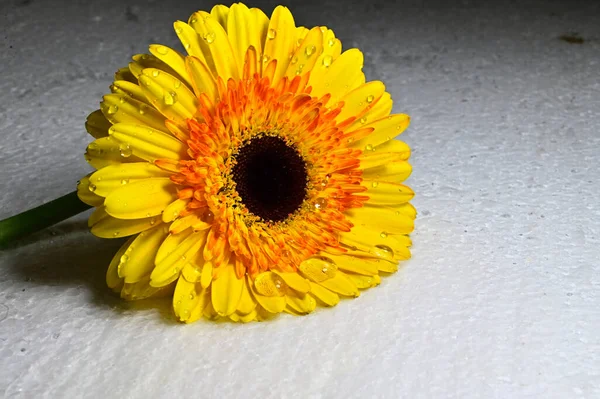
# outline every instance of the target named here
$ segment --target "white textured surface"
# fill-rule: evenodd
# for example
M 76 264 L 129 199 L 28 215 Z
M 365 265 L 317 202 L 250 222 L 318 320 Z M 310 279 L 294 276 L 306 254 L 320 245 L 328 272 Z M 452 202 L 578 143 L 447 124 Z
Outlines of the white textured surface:
M 414 147 L 414 172 L 409 182 L 418 193 L 414 202 L 420 213 L 414 238 L 414 258 L 395 275 L 356 299 L 302 318 L 280 317 L 276 322 L 241 325 L 200 322 L 186 327 L 172 321 L 168 302 L 126 304 L 113 297 L 104 286 L 104 269 L 119 243 L 97 239 L 86 233 L 85 214 L 38 234 L 0 254 L 0 397 L 105 397 L 360 398 L 370 397 L 451 398 L 600 398 L 600 225 L 598 165 L 600 161 L 600 11 L 598 2 L 525 2 L 480 6 L 465 2 L 453 7 L 413 3 L 396 6 L 345 6 L 327 0 L 291 3 L 299 25 L 329 24 L 349 47 L 363 48 L 368 79 L 383 79 L 396 101 L 395 111 L 411 113 L 414 122 L 403 138 Z M 81 155 L 88 140 L 82 124 L 108 87 L 113 72 L 149 42 L 174 43 L 171 21 L 212 6 L 201 1 L 168 5 L 155 1 L 130 3 L 114 0 L 82 3 L 3 0 L 0 4 L 0 154 L 0 217 L 6 217 L 73 190 L 76 180 L 89 170 Z M 591 40 L 581 45 L 564 43 L 556 38 L 572 30 Z

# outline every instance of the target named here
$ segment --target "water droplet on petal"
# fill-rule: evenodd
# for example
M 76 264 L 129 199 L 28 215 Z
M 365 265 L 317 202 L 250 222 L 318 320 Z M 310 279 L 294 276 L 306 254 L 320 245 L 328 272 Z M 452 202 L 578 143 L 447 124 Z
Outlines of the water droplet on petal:
M 319 197 L 315 202 L 314 207 L 317 209 L 323 209 L 327 207 L 327 199 L 322 197 Z
M 328 41 L 328 45 L 331 47 L 333 47 L 335 43 L 335 39 L 331 38 Z
M 157 51 L 159 54 L 163 55 L 167 55 L 169 51 L 169 49 L 165 46 L 158 46 Z
M 324 26 L 320 26 L 322 27 L 319 27 L 322 33 L 325 33 L 327 30 L 328 29 Z
M 269 56 L 265 54 L 266 55 L 263 55 L 262 59 L 263 63 L 267 63 L 268 62 L 270 58 Z
M 182 33 L 183 31 L 183 29 L 182 28 L 178 26 L 178 27 L 175 28 L 176 35 L 177 33 L 178 35 Z
M 156 222 L 156 218 L 152 218 L 150 221 L 150 225 L 154 225 Z
M 93 150 L 98 148 L 98 144 L 94 142 L 93 142 L 88 145 L 88 149 Z M 113 129 L 112 126 L 111 129 Z M 110 133 L 110 130 L 109 131 Z
M 373 182 L 372 183 L 372 187 L 374 188 L 378 187 L 379 183 L 375 181 Z
M 327 68 L 331 65 L 333 61 L 333 57 L 330 55 L 326 55 L 325 57 L 324 55 L 322 62 L 323 66 Z
M 116 237 L 119 235 L 119 232 L 117 231 L 113 233 L 113 236 Z
M 391 260 L 393 259 L 394 254 L 393 250 L 389 247 L 384 245 L 376 245 L 374 248 L 374 254 L 379 257 Z
M 109 115 L 115 114 L 118 110 L 118 106 L 116 105 L 112 105 L 108 107 L 107 111 Z
M 129 179 L 122 179 L 121 181 L 121 185 L 124 185 L 129 183 Z
M 121 256 L 120 261 L 121 263 L 125 263 L 129 260 L 129 256 L 125 254 Z
M 181 81 L 179 80 L 175 80 L 174 84 L 174 88 L 177 89 L 179 89 L 181 86 Z
M 297 63 L 298 62 L 298 58 L 297 56 L 293 56 L 291 60 L 291 64 L 293 65 Z
M 158 77 L 160 75 L 160 71 L 158 70 L 153 70 L 152 72 L 152 76 L 154 77 Z
M 175 92 L 171 91 L 172 92 L 165 92 L 163 98 L 164 104 L 169 106 L 172 105 L 177 102 L 177 96 Z
M 183 43 L 184 49 L 188 50 L 190 47 L 190 43 L 186 42 Z
M 313 45 L 306 47 L 305 52 L 306 56 L 309 57 L 316 51 L 316 47 Z
M 373 102 L 374 101 L 374 97 L 373 95 L 369 95 L 366 99 L 367 103 L 369 103 L 369 104 Z
M 269 29 L 267 36 L 269 40 L 272 40 L 276 38 L 277 33 L 275 29 Z
M 387 233 L 384 231 L 380 233 L 380 237 L 383 238 L 387 238 L 388 234 L 387 236 Z
M 127 143 L 123 143 L 119 145 L 119 148 L 121 156 L 126 158 L 132 155 L 132 151 L 129 144 Z
M 367 144 L 365 147 L 365 150 L 368 151 L 373 151 L 374 149 L 374 148 L 371 144 Z
M 361 125 L 362 124 L 366 124 L 367 120 L 367 119 L 366 117 L 362 117 L 360 120 Z
M 208 44 L 212 44 L 215 40 L 216 36 L 215 32 L 207 32 L 203 37 L 203 38 Z
M 90 183 L 88 187 L 89 191 L 93 192 L 96 191 L 96 187 L 97 189 L 96 185 L 92 184 L 91 185 Z
M 124 97 L 120 97 L 119 100 L 119 101 L 121 104 L 125 103 L 125 98 Z

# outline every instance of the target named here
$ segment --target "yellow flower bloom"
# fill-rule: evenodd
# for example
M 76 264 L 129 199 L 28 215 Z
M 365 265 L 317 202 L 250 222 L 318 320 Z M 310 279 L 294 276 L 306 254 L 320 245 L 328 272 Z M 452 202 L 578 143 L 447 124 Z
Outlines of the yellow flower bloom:
M 365 82 L 362 53 L 355 48 L 342 52 L 341 43 L 330 29 L 296 27 L 289 9 L 278 6 L 269 19 L 261 10 L 236 3 L 229 8 L 218 4 L 209 12 L 195 12 L 186 23 L 178 21 L 173 26 L 188 55 L 162 45 L 150 45 L 149 54 L 135 55 L 128 68 L 120 69 L 99 110 L 90 114 L 85 128 L 95 139 L 87 148 L 86 159 L 97 171 L 82 179 L 78 187 L 79 199 L 97 208 L 88 221 L 93 234 L 107 238 L 131 236 L 114 257 L 107 271 L 107 285 L 129 300 L 172 294 L 175 315 L 183 322 L 224 317 L 236 321 L 263 320 L 283 311 L 297 316 L 312 312 L 317 304 L 334 306 L 341 297 L 357 297 L 360 290 L 380 284 L 380 274 L 396 272 L 398 262 L 409 258 L 415 208 L 407 202 L 414 196 L 410 188 L 400 183 L 411 173 L 409 146 L 393 138 L 408 126 L 409 116 L 401 114 L 390 115 L 393 100 L 380 81 Z

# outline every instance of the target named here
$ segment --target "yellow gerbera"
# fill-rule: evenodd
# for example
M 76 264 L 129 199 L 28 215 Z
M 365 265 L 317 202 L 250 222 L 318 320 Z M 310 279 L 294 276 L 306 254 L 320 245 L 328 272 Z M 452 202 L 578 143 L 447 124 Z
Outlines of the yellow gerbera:
M 162 45 L 150 45 L 149 54 L 135 55 L 129 67 L 118 70 L 110 92 L 87 120 L 86 129 L 95 139 L 87 148 L 86 159 L 97 171 L 83 178 L 78 187 L 79 199 L 97 208 L 88 221 L 93 234 L 107 238 L 129 237 L 108 267 L 107 284 L 129 301 L 172 293 L 174 312 L 180 321 L 193 322 L 202 316 L 240 321 L 263 320 L 283 311 L 296 315 L 311 313 L 318 304 L 333 306 L 343 297 L 357 297 L 360 290 L 380 284 L 380 273 L 396 272 L 398 261 L 409 259 L 415 208 L 407 202 L 414 196 L 410 188 L 400 183 L 410 175 L 409 146 L 393 138 L 408 126 L 409 116 L 401 114 L 390 115 L 393 100 L 380 81 L 365 82 L 362 53 L 357 48 L 341 52 L 341 43 L 330 29 L 296 27 L 289 9 L 277 6 L 270 19 L 261 11 L 238 3 L 192 14 L 187 24 L 178 20 L 173 26 L 188 55 Z

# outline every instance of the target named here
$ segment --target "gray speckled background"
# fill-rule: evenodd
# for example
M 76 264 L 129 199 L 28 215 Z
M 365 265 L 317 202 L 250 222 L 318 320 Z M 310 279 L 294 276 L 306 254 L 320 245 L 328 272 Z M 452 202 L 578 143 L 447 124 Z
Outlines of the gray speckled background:
M 394 111 L 410 113 L 414 121 L 403 137 L 414 149 L 414 174 L 408 182 L 418 192 L 414 202 L 420 213 L 414 235 L 414 257 L 395 275 L 357 299 L 303 318 L 280 317 L 276 322 L 246 325 L 199 323 L 189 326 L 177 325 L 170 316 L 169 303 L 158 301 L 127 305 L 112 296 L 104 285 L 104 271 L 119 242 L 96 239 L 86 231 L 84 214 L 39 233 L 0 253 L 0 397 L 103 397 L 360 398 L 370 397 L 453 398 L 600 398 L 600 224 L 598 166 L 600 158 L 600 7 L 598 1 L 383 2 L 287 1 L 299 25 L 330 25 L 348 48 L 356 46 L 364 50 L 366 78 L 384 80 L 395 101 Z M 114 71 L 152 42 L 175 43 L 171 22 L 213 5 L 203 1 L 77 1 L 3 0 L 0 6 L 0 217 L 6 217 L 73 190 L 77 179 L 90 170 L 81 156 L 88 141 L 82 125 L 108 88 Z M 557 37 L 578 31 L 585 43 L 570 44 Z M 274 4 L 251 2 L 270 14 Z

